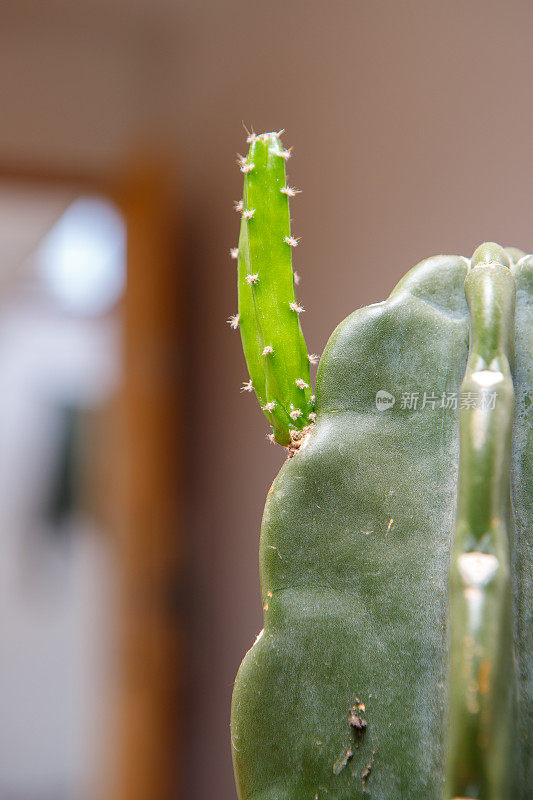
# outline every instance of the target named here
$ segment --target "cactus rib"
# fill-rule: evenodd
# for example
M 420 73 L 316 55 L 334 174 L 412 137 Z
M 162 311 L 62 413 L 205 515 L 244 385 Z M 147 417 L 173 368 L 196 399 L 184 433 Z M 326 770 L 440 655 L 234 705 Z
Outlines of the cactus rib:
M 511 373 L 514 349 L 515 283 L 508 254 L 499 246 L 489 243 L 475 251 L 465 283 L 465 291 L 471 317 L 470 346 L 466 370 L 461 389 L 462 397 L 477 397 L 477 402 L 463 406 L 460 413 L 460 448 L 458 496 L 450 576 L 450 653 L 448 747 L 446 798 L 475 797 L 497 800 L 505 795 L 512 702 L 512 636 L 509 552 L 510 480 L 510 460 L 514 393 Z
M 314 410 L 308 356 L 299 318 L 303 308 L 297 303 L 294 290 L 295 282 L 292 269 L 292 248 L 298 244 L 298 239 L 291 234 L 290 225 L 289 200 L 297 192 L 286 183 L 285 163 L 291 152 L 282 148 L 278 133 L 249 135 L 250 146 L 248 158 L 239 157 L 240 168 L 244 175 L 243 201 L 236 206 L 242 215 L 238 251 L 238 274 L 239 324 L 244 352 L 252 384 L 262 410 L 273 427 L 275 440 L 282 445 L 290 445 L 292 430 L 300 430 L 310 424 Z

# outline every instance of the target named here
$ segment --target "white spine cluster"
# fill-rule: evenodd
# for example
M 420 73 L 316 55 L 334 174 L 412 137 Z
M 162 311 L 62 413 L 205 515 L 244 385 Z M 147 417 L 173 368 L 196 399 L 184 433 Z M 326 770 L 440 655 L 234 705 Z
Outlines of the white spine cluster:
M 296 247 L 298 245 L 298 241 L 299 241 L 296 237 L 290 236 L 286 236 L 285 235 L 284 240 L 288 245 L 292 247 Z
M 290 309 L 298 314 L 302 313 L 306 310 L 301 306 L 299 305 L 295 302 L 289 302 L 289 305 Z
M 297 193 L 301 193 L 301 191 L 287 185 L 287 186 L 280 188 L 280 192 L 283 193 L 289 197 L 294 198 Z

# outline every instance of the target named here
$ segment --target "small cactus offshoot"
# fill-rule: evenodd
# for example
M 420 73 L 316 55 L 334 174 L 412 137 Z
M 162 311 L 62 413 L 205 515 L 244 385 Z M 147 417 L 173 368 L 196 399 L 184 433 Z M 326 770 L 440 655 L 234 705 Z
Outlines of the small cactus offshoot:
M 232 257 L 238 259 L 238 315 L 229 318 L 231 327 L 239 327 L 250 379 L 246 387 L 254 390 L 262 410 L 272 426 L 274 439 L 285 447 L 291 444 L 291 431 L 301 430 L 314 421 L 314 397 L 312 393 L 309 364 L 314 362 L 314 357 L 308 356 L 299 318 L 304 309 L 297 301 L 295 294 L 295 278 L 292 267 L 292 249 L 298 245 L 298 239 L 291 234 L 289 200 L 298 192 L 286 182 L 286 162 L 291 152 L 282 148 L 279 133 L 266 133 L 261 135 L 249 134 L 248 141 L 250 145 L 248 157 L 239 157 L 240 170 L 244 175 L 243 199 L 234 204 L 241 217 L 239 245 L 231 250 Z

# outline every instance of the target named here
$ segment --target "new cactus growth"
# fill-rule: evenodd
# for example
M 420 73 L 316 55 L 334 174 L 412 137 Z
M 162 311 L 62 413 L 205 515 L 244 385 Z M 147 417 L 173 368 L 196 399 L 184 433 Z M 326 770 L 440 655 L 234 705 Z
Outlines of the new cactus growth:
M 251 133 L 248 157 L 238 159 L 244 177 L 243 199 L 235 205 L 242 218 L 238 250 L 238 317 L 230 318 L 230 324 L 238 325 L 251 381 L 245 388 L 254 390 L 264 414 L 272 425 L 274 437 L 279 444 L 288 445 L 291 441 L 291 431 L 301 430 L 310 424 L 314 414 L 308 354 L 299 319 L 302 308 L 296 300 L 292 264 L 292 251 L 298 240 L 291 234 L 289 204 L 289 198 L 294 197 L 296 190 L 289 186 L 286 179 L 286 161 L 291 152 L 282 148 L 279 133 L 270 133 L 257 136 Z
M 286 461 L 268 493 L 261 534 L 260 563 L 265 626 L 239 668 L 233 698 L 231 743 L 240 800 L 352 800 L 370 795 L 383 800 L 527 800 L 533 787 L 533 400 L 533 257 L 491 243 L 480 246 L 471 259 L 442 255 L 422 261 L 403 278 L 386 301 L 355 311 L 334 331 L 321 358 L 316 387 L 316 421 L 305 431 L 305 445 Z M 261 271 L 247 249 L 249 227 L 244 228 L 239 246 L 240 279 L 268 271 L 271 232 L 253 246 L 263 257 Z M 265 164 L 275 136 L 254 137 L 252 163 Z M 257 356 L 249 372 L 262 406 L 272 397 L 263 393 Z M 261 298 L 261 309 L 278 309 L 285 301 L 286 283 L 282 283 L 283 297 Z M 288 444 L 287 427 L 277 440 Z M 241 315 L 250 313 L 250 304 L 240 306 Z M 267 195 L 272 186 L 266 180 L 261 184 Z M 253 195 L 257 214 L 261 197 Z M 246 189 L 243 210 L 249 209 Z

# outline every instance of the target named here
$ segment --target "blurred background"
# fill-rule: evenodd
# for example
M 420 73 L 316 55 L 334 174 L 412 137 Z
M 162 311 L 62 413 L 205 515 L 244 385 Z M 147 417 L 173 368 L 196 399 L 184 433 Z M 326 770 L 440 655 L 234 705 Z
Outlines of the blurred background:
M 245 149 L 243 123 L 259 132 L 285 128 L 284 144 L 295 148 L 288 166 L 290 183 L 304 191 L 293 203 L 294 232 L 302 237 L 294 260 L 302 279 L 303 324 L 310 352 L 321 352 L 333 327 L 354 308 L 384 298 L 404 272 L 422 258 L 440 252 L 469 254 L 487 238 L 533 251 L 533 125 L 531 36 L 533 8 L 527 1 L 270 0 L 268 5 L 238 0 L 6 0 L 0 3 L 0 713 L 0 800 L 235 800 L 228 725 L 232 681 L 243 654 L 261 627 L 257 555 L 260 520 L 266 491 L 285 455 L 267 443 L 265 423 L 252 398 L 238 390 L 246 375 L 238 338 L 224 322 L 236 309 L 235 267 L 228 254 L 239 233 L 233 205 L 243 189 L 234 154 Z

